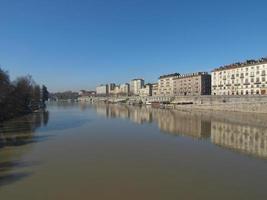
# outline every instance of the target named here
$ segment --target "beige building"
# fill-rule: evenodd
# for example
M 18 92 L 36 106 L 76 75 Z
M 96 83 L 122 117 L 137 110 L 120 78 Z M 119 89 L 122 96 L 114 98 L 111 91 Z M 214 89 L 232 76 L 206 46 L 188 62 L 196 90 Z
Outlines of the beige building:
M 116 85 L 115 83 L 111 83 L 109 84 L 108 85 L 108 93 L 112 95 L 113 94 L 115 93 L 115 89 Z
M 210 95 L 211 93 L 211 75 L 206 72 L 196 72 L 198 73 L 184 74 L 179 76 L 175 78 L 174 78 L 173 82 L 174 86 L 174 95 L 176 96 L 180 96 L 206 95 Z
M 173 73 L 175 74 L 170 74 L 161 76 L 159 77 L 158 86 L 158 95 L 163 96 L 173 96 L 174 94 L 174 79 L 180 76 L 180 74 L 178 73 Z
M 159 94 L 158 87 L 158 83 L 153 83 L 152 86 L 152 96 L 158 96 Z
M 108 85 L 106 84 L 104 85 L 100 85 L 96 87 L 96 94 L 99 96 L 104 96 L 108 95 Z
M 133 95 L 139 95 L 139 91 L 142 87 L 143 89 L 144 84 L 144 80 L 142 79 L 133 79 L 132 81 L 131 79 L 130 86 L 130 93 Z
M 113 90 L 110 90 L 109 95 L 114 96 L 122 95 L 124 96 L 128 96 L 129 92 L 129 89 L 130 87 L 128 83 L 124 83 L 126 84 L 114 85 L 115 86 L 111 89 Z
M 259 60 L 249 60 L 243 63 L 237 63 L 221 67 L 216 69 L 212 71 L 212 95 L 255 95 L 253 94 L 262 95 L 266 95 L 267 93 L 266 70 L 267 72 L 267 58 L 263 58 Z
M 147 85 L 143 85 L 145 86 L 139 90 L 139 95 L 143 97 L 148 96 L 152 96 L 152 85 L 150 84 L 145 84 Z
M 129 94 L 130 90 L 130 85 L 127 83 L 123 84 L 121 84 L 120 87 L 120 94 L 122 95 L 126 95 L 127 96 Z

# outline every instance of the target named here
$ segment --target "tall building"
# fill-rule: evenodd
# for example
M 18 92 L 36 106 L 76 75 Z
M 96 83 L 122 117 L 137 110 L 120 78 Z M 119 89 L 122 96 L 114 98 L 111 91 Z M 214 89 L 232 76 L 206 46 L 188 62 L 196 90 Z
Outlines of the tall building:
M 173 79 L 174 89 L 174 95 L 177 96 L 185 96 L 190 95 L 188 96 L 197 95 L 210 95 L 211 93 L 211 75 L 206 72 L 198 72 L 196 73 L 184 74 L 177 77 Z
M 106 84 L 104 85 L 100 85 L 96 87 L 96 94 L 99 96 L 107 96 L 108 94 L 108 85 Z
M 174 95 L 174 79 L 178 77 L 179 77 L 180 74 L 178 73 L 173 73 L 175 74 L 170 74 L 161 76 L 159 77 L 158 86 L 158 92 L 160 96 L 170 96 Z
M 263 58 L 259 60 L 249 60 L 243 63 L 236 63 L 229 65 L 217 68 L 212 71 L 212 95 L 255 95 L 253 94 L 262 95 L 267 95 L 266 69 L 267 71 L 267 58 Z
M 152 84 L 145 84 L 147 85 L 143 85 L 145 86 L 139 90 L 139 95 L 144 97 L 147 96 L 152 96 Z
M 133 79 L 132 81 L 131 79 L 130 86 L 130 93 L 133 95 L 139 95 L 139 91 L 144 85 L 144 80 L 142 79 Z

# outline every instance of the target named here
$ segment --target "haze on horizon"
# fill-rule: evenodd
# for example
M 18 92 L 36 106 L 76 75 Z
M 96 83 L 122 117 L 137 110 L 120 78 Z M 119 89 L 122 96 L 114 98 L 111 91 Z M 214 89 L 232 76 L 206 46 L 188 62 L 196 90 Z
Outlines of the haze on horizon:
M 248 59 L 255 59 L 267 56 L 267 29 L 266 25 L 267 17 L 267 2 L 263 0 L 245 1 L 238 0 L 234 1 L 227 0 L 223 1 L 205 0 L 201 1 L 185 0 L 61 0 L 38 1 L 31 0 L 0 0 L 0 63 L 3 68 L 8 71 L 12 78 L 30 73 L 38 83 L 47 85 L 50 91 L 57 91 L 87 89 L 93 89 L 98 84 L 111 82 L 124 83 L 134 78 L 141 77 L 150 82 L 155 82 L 160 75 L 174 72 L 185 73 L 199 71 L 209 71 L 218 66 Z

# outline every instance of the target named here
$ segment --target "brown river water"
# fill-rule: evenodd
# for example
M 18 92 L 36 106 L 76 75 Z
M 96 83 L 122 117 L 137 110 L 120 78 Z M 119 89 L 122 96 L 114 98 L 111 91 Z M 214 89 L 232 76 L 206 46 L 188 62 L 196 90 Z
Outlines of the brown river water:
M 208 112 L 185 112 L 147 107 L 138 107 L 121 105 L 63 103 L 50 103 L 45 112 L 40 112 L 5 122 L 0 125 L 0 200 L 82 200 L 86 199 L 99 200 L 179 200 L 210 200 L 230 199 L 239 200 L 267 200 L 267 115 L 238 113 Z

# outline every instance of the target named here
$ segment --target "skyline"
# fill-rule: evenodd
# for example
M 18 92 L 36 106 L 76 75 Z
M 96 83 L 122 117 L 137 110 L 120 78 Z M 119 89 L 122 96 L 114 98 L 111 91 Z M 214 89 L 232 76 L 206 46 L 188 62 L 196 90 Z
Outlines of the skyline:
M 267 20 L 267 14 L 265 10 L 267 3 L 262 0 L 248 2 L 238 1 L 233 2 L 229 1 L 217 2 L 206 0 L 201 2 L 187 1 L 162 0 L 154 1 L 149 0 L 123 1 L 116 0 L 110 1 L 65 1 L 61 0 L 41 2 L 36 2 L 32 0 L 28 0 L 21 2 L 17 0 L 12 1 L 0 0 L 0 63 L 4 69 L 8 70 L 12 79 L 18 76 L 29 74 L 39 83 L 46 85 L 51 92 L 68 90 L 93 89 L 97 85 L 110 82 L 121 83 L 129 82 L 133 78 L 143 78 L 149 82 L 155 82 L 160 75 L 177 72 L 182 74 L 199 71 L 210 71 L 219 66 L 249 59 L 256 59 L 267 56 L 267 28 L 263 26 Z

